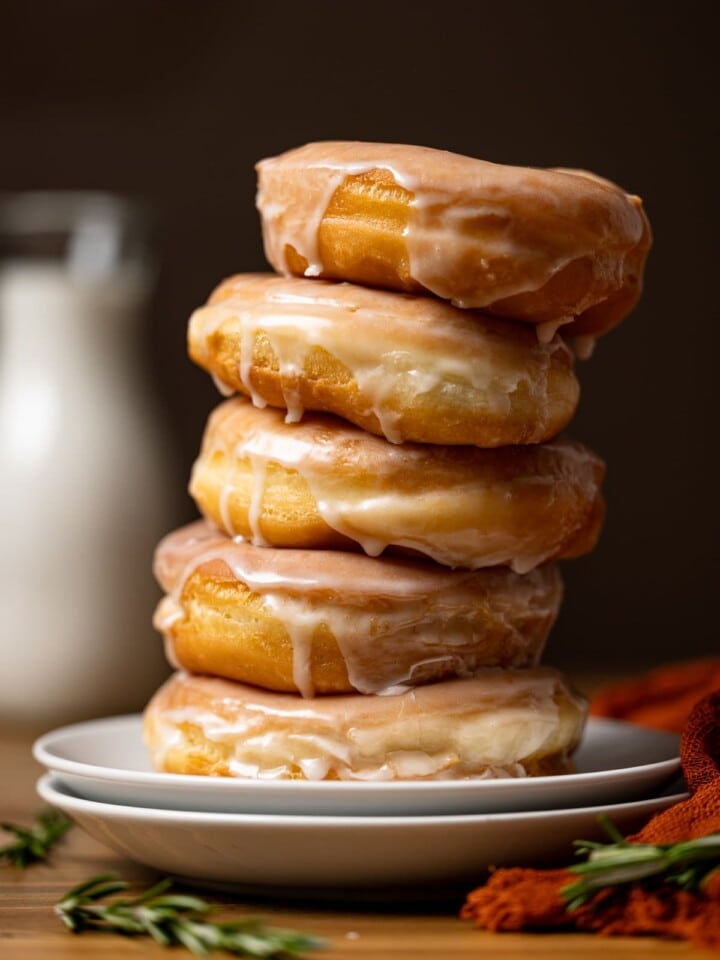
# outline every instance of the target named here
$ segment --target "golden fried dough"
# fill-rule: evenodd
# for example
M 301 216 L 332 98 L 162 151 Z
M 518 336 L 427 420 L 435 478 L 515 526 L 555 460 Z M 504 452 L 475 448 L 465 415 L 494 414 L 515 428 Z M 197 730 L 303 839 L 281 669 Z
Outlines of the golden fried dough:
M 329 278 L 412 292 L 429 292 L 463 307 L 480 308 L 497 315 L 553 327 L 574 321 L 570 335 L 597 335 L 619 322 L 639 298 L 645 259 L 652 239 L 640 200 L 606 180 L 583 171 L 543 170 L 494 164 L 448 152 L 416 146 L 352 142 L 314 142 L 258 163 L 258 200 L 267 258 L 280 273 Z
M 316 693 L 378 693 L 402 685 L 412 686 L 472 673 L 487 666 L 526 666 L 536 664 L 559 607 L 563 587 L 555 566 L 545 566 L 522 576 L 502 567 L 475 572 L 448 570 L 431 563 L 369 558 L 361 554 L 265 548 L 231 540 L 200 521 L 172 533 L 161 542 L 156 553 L 155 573 L 167 595 L 158 608 L 154 624 L 165 635 L 170 661 L 194 673 L 215 675 L 273 690 L 299 692 L 308 697 Z
M 551 559 L 581 555 L 594 548 L 604 516 L 600 488 L 605 466 L 594 454 L 576 442 L 560 438 L 541 445 L 490 449 L 414 444 L 393 445 L 331 416 L 309 415 L 299 424 L 286 424 L 278 409 L 258 409 L 240 396 L 223 403 L 210 415 L 200 455 L 193 468 L 190 491 L 202 513 L 231 536 L 240 535 L 258 545 L 330 549 L 362 549 L 374 557 L 386 550 L 419 553 L 451 567 L 477 568 L 505 564 L 522 573 Z
M 536 775 L 568 772 L 568 758 L 580 740 L 585 714 L 585 701 L 567 687 L 560 675 L 549 667 L 514 671 L 490 670 L 475 678 L 448 681 L 385 697 L 341 696 L 305 700 L 219 679 L 176 674 L 157 692 L 144 713 L 144 737 L 155 768 L 168 772 L 251 778 L 374 780 L 409 780 Z
M 542 344 L 527 325 L 499 320 L 471 311 L 462 311 L 436 299 L 368 289 L 352 284 L 251 274 L 230 277 L 215 290 L 206 306 L 194 312 L 187 331 L 191 358 L 215 376 L 221 386 L 247 394 L 261 407 L 266 403 L 288 410 L 288 420 L 298 421 L 305 409 L 335 413 L 366 430 L 396 442 L 415 441 L 439 444 L 473 444 L 484 447 L 545 441 L 559 432 L 573 416 L 580 394 L 569 350 L 558 336 Z

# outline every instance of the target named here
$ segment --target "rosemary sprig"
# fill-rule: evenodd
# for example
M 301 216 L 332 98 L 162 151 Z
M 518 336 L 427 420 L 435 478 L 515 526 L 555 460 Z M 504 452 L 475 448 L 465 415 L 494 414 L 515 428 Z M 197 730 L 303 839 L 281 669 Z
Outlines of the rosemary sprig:
M 54 844 L 62 837 L 71 825 L 71 820 L 58 810 L 48 809 L 37 813 L 33 827 L 26 828 L 10 823 L 0 823 L 1 829 L 15 836 L 14 842 L 0 849 L 0 858 L 4 858 L 12 865 L 19 868 L 24 868 L 33 863 L 45 860 Z
M 254 919 L 213 923 L 206 918 L 218 908 L 201 899 L 190 895 L 167 893 L 173 881 L 164 879 L 137 897 L 130 899 L 117 898 L 104 905 L 98 902 L 111 895 L 126 890 L 129 884 L 110 873 L 94 877 L 70 890 L 55 906 L 55 912 L 71 932 L 78 933 L 88 930 L 112 932 L 128 936 L 146 935 L 165 947 L 182 945 L 197 956 L 204 957 L 217 950 L 223 950 L 236 955 L 270 960 L 303 955 L 306 951 L 322 949 L 326 943 L 317 937 L 289 930 L 271 928 Z
M 678 886 L 687 891 L 700 891 L 712 874 L 720 870 L 720 833 L 674 844 L 629 844 L 607 817 L 600 817 L 599 821 L 613 842 L 606 844 L 589 841 L 575 841 L 576 854 L 587 857 L 586 862 L 568 867 L 569 871 L 580 876 L 579 880 L 565 886 L 560 891 L 569 912 L 575 910 L 584 904 L 600 889 L 633 882 L 652 877 Z

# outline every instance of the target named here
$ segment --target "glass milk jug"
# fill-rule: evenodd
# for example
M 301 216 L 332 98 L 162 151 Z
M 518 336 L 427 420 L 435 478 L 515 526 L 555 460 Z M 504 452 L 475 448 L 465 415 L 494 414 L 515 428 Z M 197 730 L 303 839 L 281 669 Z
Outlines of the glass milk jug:
M 166 494 L 174 482 L 162 436 L 136 360 L 135 328 L 148 293 L 149 272 L 141 212 L 121 199 L 99 194 L 33 194 L 0 196 L 0 721 L 42 723 L 137 709 L 166 673 L 161 646 L 149 623 L 158 594 L 151 575 L 152 550 L 172 522 Z

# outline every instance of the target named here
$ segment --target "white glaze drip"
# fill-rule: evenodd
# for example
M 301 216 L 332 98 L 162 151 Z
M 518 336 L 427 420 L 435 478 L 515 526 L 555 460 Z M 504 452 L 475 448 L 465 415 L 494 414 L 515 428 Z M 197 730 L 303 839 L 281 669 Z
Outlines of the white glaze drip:
M 577 171 L 538 170 L 498 165 L 438 150 L 392 144 L 331 142 L 314 143 L 259 163 L 257 205 L 262 217 L 266 256 L 276 269 L 289 273 L 286 248 L 291 247 L 308 261 L 307 276 L 318 276 L 324 271 L 318 252 L 318 229 L 336 189 L 346 178 L 376 170 L 388 170 L 396 183 L 412 193 L 405 236 L 411 276 L 427 290 L 464 308 L 491 308 L 496 302 L 541 289 L 558 272 L 575 260 L 588 259 L 603 283 L 578 302 L 575 315 L 603 300 L 609 291 L 622 285 L 625 253 L 641 242 L 645 225 L 636 200 L 608 181 Z
M 505 451 L 454 448 L 451 456 L 443 448 L 414 444 L 390 446 L 383 440 L 329 417 L 313 416 L 289 429 L 276 409 L 257 411 L 241 397 L 219 406 L 211 415 L 199 460 L 194 468 L 190 492 L 202 501 L 203 492 L 217 483 L 212 471 L 216 460 L 233 465 L 236 472 L 225 470 L 218 500 L 230 503 L 239 475 L 251 463 L 253 486 L 250 527 L 257 544 L 260 464 L 276 463 L 299 474 L 307 484 L 320 516 L 329 527 L 361 545 L 369 556 L 378 556 L 390 545 L 416 550 L 447 566 L 480 567 L 508 565 L 522 574 L 557 555 L 566 539 L 584 526 L 598 497 L 602 472 L 600 461 L 586 449 L 567 440 L 555 440 L 522 453 L 523 460 L 512 468 Z M 242 495 L 238 495 L 236 509 L 242 513 Z M 433 523 L 433 517 L 443 517 L 443 523 Z
M 297 385 L 299 377 L 302 375 L 302 371 L 296 371 L 296 386 L 292 387 L 285 381 L 282 387 L 283 398 L 286 409 L 285 422 L 289 424 L 297 423 L 301 421 L 304 413 L 304 407 L 301 400 L 299 387 Z
M 321 618 L 314 614 L 311 608 L 302 601 L 286 597 L 280 594 L 268 592 L 263 595 L 264 605 L 278 619 L 282 622 L 291 640 L 293 653 L 293 682 L 302 696 L 308 698 L 313 697 L 315 693 L 311 672 L 311 660 L 313 637 L 315 631 L 320 624 Z
M 382 693 L 444 675 L 469 676 L 486 667 L 500 664 L 521 667 L 536 663 L 559 606 L 561 591 L 556 570 L 546 567 L 521 577 L 502 569 L 478 573 L 449 571 L 429 565 L 396 560 L 372 561 L 360 555 L 321 551 L 275 550 L 229 540 L 202 524 L 195 524 L 166 538 L 156 554 L 156 574 L 171 597 L 160 605 L 155 625 L 172 633 L 176 609 L 181 609 L 185 582 L 202 565 L 221 561 L 237 580 L 262 597 L 267 612 L 282 624 L 292 644 L 294 683 L 305 696 L 313 695 L 310 662 L 314 633 L 323 626 L 331 632 L 344 659 L 350 684 L 361 693 Z M 448 669 L 438 672 L 438 664 L 445 664 Z
M 249 457 L 252 473 L 252 490 L 248 513 L 248 522 L 250 527 L 252 543 L 258 546 L 269 546 L 268 542 L 261 533 L 260 525 L 267 467 L 267 460 L 262 457 L 256 456 L 251 453 Z
M 572 315 L 558 320 L 547 321 L 536 325 L 536 332 L 539 342 L 543 344 L 547 344 L 551 342 L 556 335 L 560 327 L 573 320 Z
M 230 386 L 220 379 L 214 372 L 211 376 L 215 386 L 222 396 L 227 397 L 232 396 L 235 392 L 234 388 Z
M 266 404 L 252 381 L 255 338 L 266 337 L 277 359 L 280 384 L 289 422 L 298 422 L 304 412 L 299 389 L 311 351 L 319 347 L 350 370 L 366 414 L 375 416 L 385 437 L 395 443 L 405 439 L 401 411 L 429 394 L 440 418 L 446 406 L 455 412 L 461 407 L 467 416 L 494 420 L 501 443 L 503 421 L 512 413 L 513 396 L 520 391 L 527 399 L 523 406 L 523 419 L 528 421 L 527 441 L 546 438 L 546 424 L 563 413 L 569 418 L 577 399 L 577 384 L 571 372 L 569 351 L 558 336 L 540 344 L 527 327 L 454 309 L 438 300 L 364 289 L 354 285 L 278 278 L 249 274 L 226 281 L 224 294 L 193 313 L 190 323 L 190 342 L 195 360 L 211 367 L 209 344 L 219 330 L 239 340 L 237 384 L 259 408 Z M 550 370 L 557 376 L 562 362 L 567 383 L 560 396 L 555 383 L 551 400 Z
M 219 512 L 223 527 L 230 537 L 234 537 L 237 533 L 232 520 L 232 516 L 229 506 L 229 502 L 232 496 L 232 484 L 234 469 L 232 459 L 228 458 L 225 471 L 224 482 L 220 491 L 218 502 Z
M 242 341 L 241 354 L 239 366 L 239 377 L 245 391 L 251 398 L 254 405 L 259 408 L 266 407 L 266 402 L 262 396 L 256 392 L 252 384 L 250 375 L 252 367 L 254 348 L 254 331 L 248 327 L 243 327 L 242 332 Z
M 268 255 L 269 261 L 281 263 L 283 272 L 288 272 L 286 247 L 291 244 L 308 262 L 303 274 L 307 277 L 317 277 L 322 273 L 323 267 L 318 248 L 318 231 L 322 217 L 335 191 L 347 176 L 362 174 L 369 169 L 366 163 L 350 163 L 335 168 L 328 176 L 327 170 L 321 170 L 319 177 L 315 181 L 315 188 L 321 192 L 318 202 L 311 207 L 306 207 L 304 218 L 294 218 L 292 222 L 293 231 L 280 229 L 272 241 L 273 253 L 277 260 Z M 288 195 L 282 184 L 275 185 L 275 191 L 279 187 L 281 192 L 280 199 L 268 202 L 263 193 L 262 183 L 258 184 L 257 205 L 264 218 L 268 217 L 275 223 L 286 223 L 286 204 L 294 202 L 292 196 Z M 269 241 L 264 232 L 267 253 Z
M 179 748 L 190 730 L 199 729 L 204 739 L 220 746 L 235 776 L 272 778 L 294 776 L 299 770 L 307 777 L 320 779 L 330 775 L 347 780 L 443 779 L 474 776 L 485 778 L 525 775 L 522 759 L 564 753 L 576 743 L 583 721 L 583 701 L 564 688 L 557 673 L 547 668 L 518 671 L 485 671 L 478 678 L 435 684 L 399 695 L 376 698 L 324 697 L 309 701 L 217 680 L 177 676 L 158 694 L 148 710 L 146 729 L 156 764 L 162 766 L 166 750 Z M 202 705 L 191 702 L 192 690 L 203 691 Z M 562 716 L 557 703 L 561 698 L 566 702 Z M 190 696 L 184 695 L 183 686 L 188 685 Z
M 593 353 L 596 345 L 597 337 L 590 335 L 576 336 L 573 340 L 573 347 L 578 358 L 585 360 L 589 359 Z
M 172 597 L 166 596 L 160 602 L 155 612 L 154 619 L 154 625 L 156 629 L 162 632 L 170 630 L 173 625 L 184 617 L 185 612 L 182 606 Z

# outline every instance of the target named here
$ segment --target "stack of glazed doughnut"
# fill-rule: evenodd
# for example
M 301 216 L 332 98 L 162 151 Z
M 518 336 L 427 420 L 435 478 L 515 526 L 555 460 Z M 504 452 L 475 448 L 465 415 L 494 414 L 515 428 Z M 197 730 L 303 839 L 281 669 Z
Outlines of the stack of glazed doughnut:
M 639 298 L 650 233 L 639 199 L 583 171 L 516 169 L 416 146 L 318 142 L 259 163 L 259 205 L 267 256 L 277 274 L 243 274 L 224 281 L 189 321 L 189 352 L 229 397 L 211 414 L 189 487 L 204 519 L 171 534 L 157 548 L 155 573 L 166 593 L 155 619 L 177 673 L 158 691 L 145 712 L 145 739 L 156 767 L 165 771 L 258 778 L 386 780 L 539 775 L 566 771 L 584 726 L 585 704 L 554 669 L 537 665 L 561 602 L 562 586 L 555 560 L 583 555 L 594 547 L 603 520 L 602 463 L 590 450 L 560 434 L 575 412 L 579 393 L 569 341 L 586 354 L 593 340 L 621 320 Z

